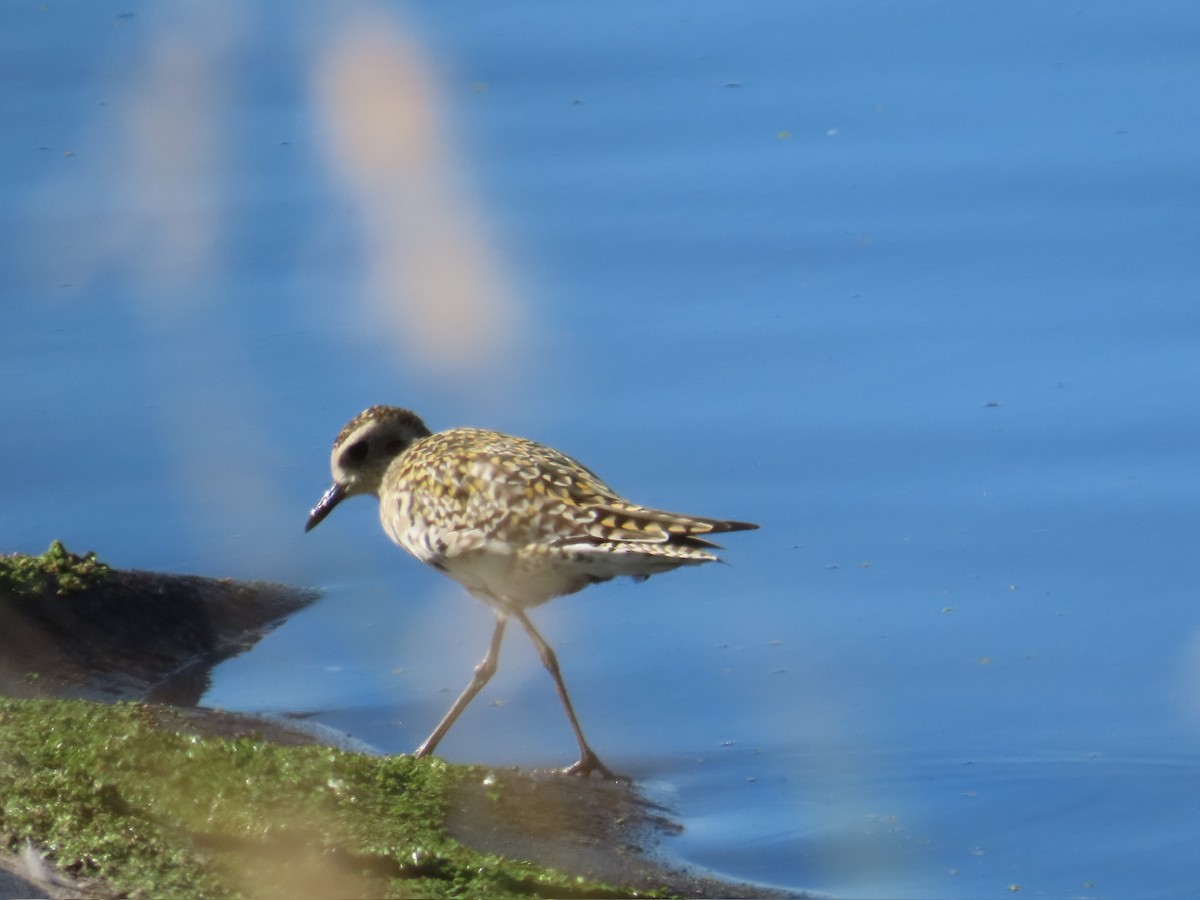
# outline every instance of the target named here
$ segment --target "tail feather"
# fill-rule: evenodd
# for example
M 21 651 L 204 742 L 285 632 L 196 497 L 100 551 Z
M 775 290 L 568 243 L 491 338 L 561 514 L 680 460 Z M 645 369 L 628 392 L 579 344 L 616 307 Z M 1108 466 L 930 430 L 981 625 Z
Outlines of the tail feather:
M 697 546 L 678 544 L 635 542 L 577 542 L 568 546 L 580 563 L 594 580 L 607 580 L 614 577 L 627 576 L 640 580 L 684 566 L 719 561 L 715 553 Z
M 629 504 L 614 498 L 592 503 L 585 521 L 576 520 L 575 533 L 555 539 L 550 545 L 578 553 L 595 567 L 594 576 L 603 578 L 618 575 L 647 576 L 682 566 L 719 560 L 716 551 L 722 547 L 706 538 L 709 534 L 758 528 L 755 524 L 732 520 L 723 520 L 678 514 Z
M 576 554 L 595 581 L 624 575 L 642 579 L 683 566 L 719 561 L 716 552 L 721 546 L 700 535 L 758 528 L 755 524 L 733 520 L 722 520 L 679 514 L 636 506 L 613 498 L 590 506 L 591 517 L 576 533 L 553 541 L 553 545 Z
M 758 525 L 747 522 L 692 516 L 638 506 L 615 499 L 591 506 L 593 518 L 587 529 L 588 536 L 607 541 L 681 545 L 697 547 L 718 546 L 701 539 L 698 535 L 757 529 Z

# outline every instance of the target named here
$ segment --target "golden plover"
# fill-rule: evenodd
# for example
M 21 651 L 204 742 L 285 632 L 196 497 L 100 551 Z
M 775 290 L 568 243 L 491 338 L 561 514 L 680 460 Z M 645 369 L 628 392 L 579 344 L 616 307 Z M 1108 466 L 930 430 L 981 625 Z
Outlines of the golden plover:
M 565 687 L 554 651 L 529 620 L 526 609 L 624 574 L 640 580 L 678 567 L 716 560 L 716 546 L 700 535 L 757 528 L 756 524 L 683 515 L 642 507 L 624 500 L 586 467 L 560 452 L 536 442 L 483 429 L 453 428 L 434 435 L 412 411 L 375 405 L 352 419 L 334 440 L 331 461 L 333 483 L 310 513 L 305 531 L 319 524 L 341 500 L 362 493 L 378 497 L 382 526 L 391 539 L 416 557 L 458 581 L 495 611 L 496 625 L 487 651 L 467 686 L 415 755 L 429 754 L 496 670 L 501 642 L 510 616 L 522 624 L 553 680 L 580 749 L 580 759 L 565 772 L 613 776 L 586 742 Z

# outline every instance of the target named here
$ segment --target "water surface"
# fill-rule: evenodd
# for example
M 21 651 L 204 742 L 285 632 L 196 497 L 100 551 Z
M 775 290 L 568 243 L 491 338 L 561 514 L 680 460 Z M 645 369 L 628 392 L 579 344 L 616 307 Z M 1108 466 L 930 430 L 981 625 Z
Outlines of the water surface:
M 640 503 L 760 522 L 762 531 L 727 536 L 726 565 L 601 586 L 536 611 L 536 623 L 557 648 L 588 737 L 610 766 L 633 775 L 686 826 L 670 852 L 733 877 L 852 896 L 1164 896 L 1195 893 L 1200 732 L 1197 578 L 1197 115 L 1199 15 L 1191 4 L 748 3 L 307 5 L 213 3 L 185 6 L 16 3 L 0 8 L 3 378 L 9 414 L 0 453 L 10 475 L 0 511 L 0 550 L 39 552 L 55 537 L 124 566 L 319 585 L 326 598 L 215 674 L 206 702 L 242 711 L 311 712 L 387 753 L 412 750 L 468 678 L 492 628 L 487 610 L 389 544 L 368 500 L 350 502 L 308 536 L 303 519 L 328 482 L 328 445 L 347 418 L 373 402 L 412 406 L 436 428 L 473 423 L 538 438 L 575 455 Z M 535 653 L 514 632 L 496 677 L 440 748 L 452 760 L 538 766 L 570 763 L 574 745 Z

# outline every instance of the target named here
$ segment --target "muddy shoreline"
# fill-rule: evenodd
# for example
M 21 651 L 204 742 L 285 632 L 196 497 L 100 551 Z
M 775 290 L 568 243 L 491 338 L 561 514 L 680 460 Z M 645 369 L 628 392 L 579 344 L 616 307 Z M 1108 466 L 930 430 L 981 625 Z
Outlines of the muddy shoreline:
M 44 586 L 25 597 L 0 589 L 0 696 L 34 699 L 70 699 L 104 703 L 128 700 L 151 705 L 162 728 L 181 733 L 231 740 L 250 738 L 286 747 L 325 745 L 345 747 L 338 734 L 284 718 L 266 718 L 197 707 L 214 664 L 246 650 L 291 614 L 317 600 L 317 592 L 272 584 L 209 579 L 192 576 L 114 570 L 90 583 L 62 594 Z M 512 859 L 527 860 L 581 877 L 639 892 L 661 889 L 678 896 L 729 897 L 790 896 L 760 886 L 731 883 L 665 863 L 658 849 L 663 838 L 679 831 L 669 812 L 646 801 L 630 786 L 543 772 L 506 769 L 464 781 L 447 803 L 446 832 L 464 845 Z M 24 881 L 6 883 L 0 878 L 0 896 L 73 896 L 71 888 Z M 29 863 L 11 852 L 0 863 L 0 868 L 29 877 Z

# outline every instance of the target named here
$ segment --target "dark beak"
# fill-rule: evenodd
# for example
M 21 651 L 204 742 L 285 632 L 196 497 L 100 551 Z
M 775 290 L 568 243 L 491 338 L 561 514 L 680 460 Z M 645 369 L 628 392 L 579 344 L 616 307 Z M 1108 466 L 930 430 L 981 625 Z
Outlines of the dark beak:
M 346 495 L 346 487 L 339 483 L 334 483 L 323 495 L 316 506 L 311 510 L 305 528 L 307 533 L 323 520 Z

